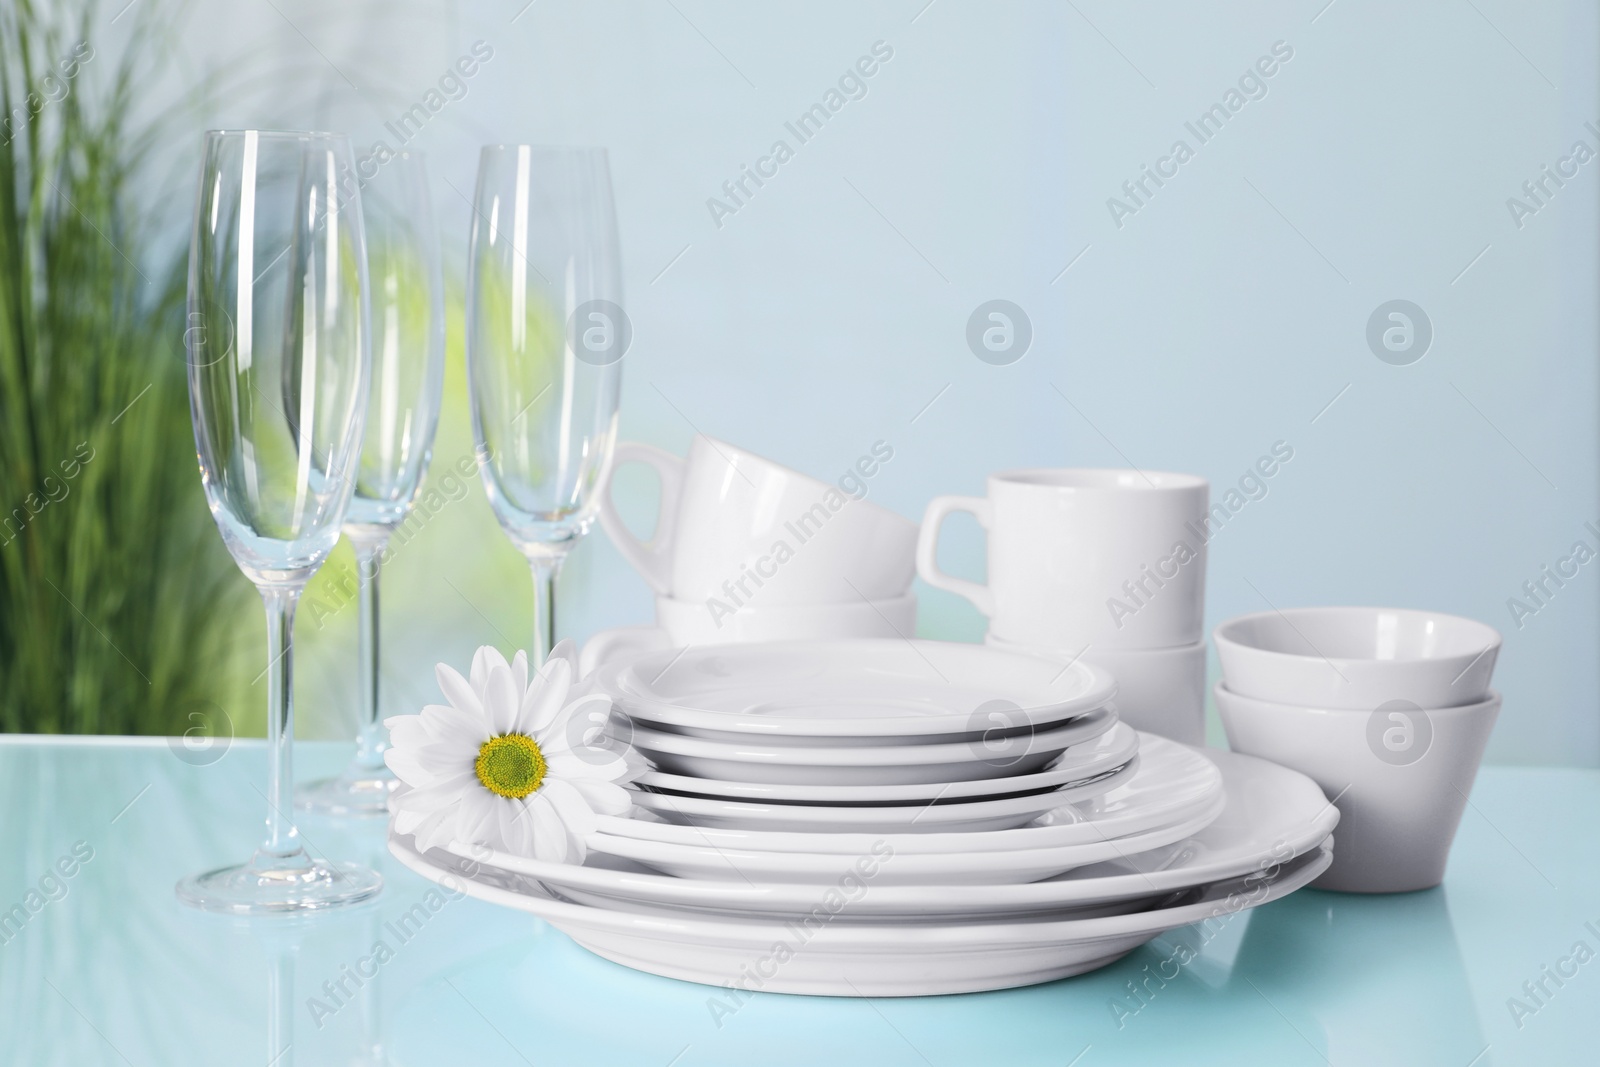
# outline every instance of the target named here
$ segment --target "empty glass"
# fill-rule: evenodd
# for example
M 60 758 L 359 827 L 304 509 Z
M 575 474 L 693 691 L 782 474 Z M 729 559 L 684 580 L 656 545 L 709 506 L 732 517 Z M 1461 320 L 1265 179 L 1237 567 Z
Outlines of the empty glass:
M 361 204 L 366 236 L 372 328 L 372 370 L 359 470 L 343 530 L 354 546 L 358 569 L 360 723 L 357 753 L 340 776 L 302 786 L 295 797 L 300 808 L 336 815 L 382 815 L 396 780 L 383 761 L 388 738 L 379 714 L 379 573 L 392 534 L 409 515 L 428 465 L 439 412 L 444 362 L 443 279 L 424 156 L 402 151 L 362 184 Z
M 353 489 L 368 391 L 370 331 L 363 224 L 349 140 L 341 134 L 253 131 L 213 131 L 206 135 L 191 246 L 186 334 L 189 390 L 197 451 L 207 502 L 230 554 L 261 592 L 268 623 L 268 777 L 266 837 L 247 863 L 186 878 L 176 886 L 180 899 L 201 908 L 247 914 L 317 909 L 363 901 L 381 891 L 381 876 L 361 865 L 313 859 L 305 850 L 288 812 L 292 782 L 292 631 L 295 606 L 304 586 L 335 545 Z
M 620 258 L 606 151 L 510 145 L 484 147 L 480 159 L 469 248 L 466 347 L 476 449 L 487 496 L 503 529 L 532 566 L 535 589 L 535 661 L 542 662 L 554 639 L 554 579 L 567 553 L 592 525 L 597 511 L 597 491 L 610 466 L 615 439 L 622 359 L 631 340 L 631 326 L 621 306 Z

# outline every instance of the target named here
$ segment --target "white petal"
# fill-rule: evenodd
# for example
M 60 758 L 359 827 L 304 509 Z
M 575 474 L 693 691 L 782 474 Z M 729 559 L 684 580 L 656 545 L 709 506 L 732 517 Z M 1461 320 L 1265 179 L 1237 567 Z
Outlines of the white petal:
M 421 811 L 436 810 L 447 805 L 457 803 L 469 792 L 486 793 L 473 770 L 464 773 L 419 787 L 412 788 L 402 797 L 397 798 L 395 802 L 402 810 Z
M 524 731 L 536 733 L 547 728 L 565 704 L 573 675 L 571 664 L 565 659 L 547 660 L 531 683 L 523 699 L 518 721 Z
M 526 691 L 528 682 L 528 658 L 526 652 L 519 649 L 515 654 L 511 663 L 511 669 L 519 701 Z
M 486 683 L 489 666 L 487 655 L 490 646 L 480 646 L 475 652 L 472 660 L 468 677 L 469 683 L 475 692 L 481 694 Z
M 532 857 L 532 824 L 528 814 L 525 802 L 517 801 L 499 806 L 499 816 L 500 830 L 504 850 L 514 855 L 525 857 Z
M 389 729 L 389 744 L 408 749 L 413 745 L 427 744 L 432 735 L 422 723 L 422 715 L 393 715 L 384 721 L 384 728 Z
M 598 814 L 617 815 L 626 814 L 632 806 L 632 799 L 627 789 L 609 782 L 586 780 L 575 780 L 568 783 L 582 796 L 591 809 Z
M 510 733 L 516 730 L 519 694 L 515 689 L 511 670 L 504 662 L 490 666 L 483 696 L 484 709 L 491 732 L 496 736 Z
M 384 762 L 393 773 L 406 785 L 415 787 L 432 784 L 437 776 L 431 772 L 421 761 L 416 750 L 391 747 L 384 752 Z
M 398 729 L 404 729 L 417 728 L 422 725 L 422 715 L 391 715 L 384 722 L 384 728 L 391 734 Z
M 422 851 L 448 846 L 455 838 L 456 809 L 448 808 L 427 815 L 413 831 L 418 849 Z
M 495 667 L 510 668 L 505 658 L 494 646 L 480 646 L 475 656 L 472 682 L 474 689 L 482 699 L 488 677 Z M 481 676 L 477 669 L 480 657 L 483 666 Z
M 541 789 L 571 833 L 578 836 L 584 836 L 594 831 L 598 824 L 586 798 L 566 781 L 546 781 Z
M 598 747 L 589 747 L 568 752 L 546 753 L 548 772 L 558 778 L 573 780 L 623 781 L 629 768 L 625 760 L 616 752 Z
M 396 809 L 395 814 L 395 823 L 394 828 L 396 833 L 402 835 L 412 834 L 418 825 L 426 819 L 437 816 L 439 812 L 431 812 L 427 813 L 401 810 Z M 391 806 L 395 803 L 396 798 L 391 797 Z
M 480 719 L 483 714 L 481 702 L 471 684 L 452 668 L 445 664 L 441 663 L 436 666 L 436 678 L 441 691 L 452 707 Z
M 547 664 L 552 660 L 562 660 L 566 662 L 571 676 L 576 677 L 579 659 L 577 647 L 573 639 L 565 638 L 554 645 L 546 659 Z
M 424 708 L 421 718 L 422 724 L 428 733 L 428 744 L 442 746 L 462 757 L 475 758 L 477 750 L 492 735 L 487 720 L 481 715 L 467 713 L 448 705 L 430 705 Z
M 529 817 L 533 822 L 533 849 L 535 858 L 549 862 L 564 863 L 569 853 L 569 835 L 558 814 L 546 798 L 537 794 L 528 800 Z
M 498 837 L 497 804 L 501 799 L 486 791 L 468 792 L 463 798 L 457 817 L 457 839 L 463 843 L 470 844 L 481 842 L 495 848 L 500 844 Z
M 474 770 L 478 749 L 470 744 L 444 743 L 435 743 L 418 748 L 401 750 L 414 760 L 414 765 L 432 780 L 441 780 Z

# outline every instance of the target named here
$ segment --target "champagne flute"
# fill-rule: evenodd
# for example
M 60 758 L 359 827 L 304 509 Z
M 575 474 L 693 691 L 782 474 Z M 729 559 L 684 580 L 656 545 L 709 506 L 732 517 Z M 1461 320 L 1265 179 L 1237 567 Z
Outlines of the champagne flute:
M 268 780 L 266 837 L 247 863 L 188 877 L 176 885 L 179 898 L 196 907 L 245 915 L 303 911 L 356 903 L 380 892 L 382 877 L 362 865 L 311 858 L 290 818 L 293 723 L 292 629 L 296 600 L 336 543 L 355 480 L 368 390 L 370 330 L 363 223 L 349 139 L 336 133 L 212 131 L 206 134 L 191 247 L 188 288 L 188 379 L 197 452 L 207 502 L 229 552 L 263 597 L 268 627 Z
M 606 150 L 507 145 L 485 147 L 480 156 L 469 249 L 466 348 L 475 442 L 486 493 L 503 530 L 529 561 L 535 583 L 535 663 L 541 663 L 554 642 L 554 581 L 565 556 L 593 524 L 598 504 L 597 489 L 608 472 L 615 442 L 622 359 L 631 339 L 631 325 L 621 307 L 620 259 Z
M 423 154 L 401 151 L 361 186 L 361 205 L 365 227 L 372 325 L 372 372 L 359 470 L 343 528 L 354 548 L 358 566 L 358 654 L 360 723 L 355 757 L 338 777 L 310 783 L 297 790 L 298 807 L 331 815 L 382 815 L 397 779 L 383 762 L 388 737 L 379 716 L 379 574 L 391 536 L 410 513 L 429 461 L 440 406 L 444 361 L 443 278 Z

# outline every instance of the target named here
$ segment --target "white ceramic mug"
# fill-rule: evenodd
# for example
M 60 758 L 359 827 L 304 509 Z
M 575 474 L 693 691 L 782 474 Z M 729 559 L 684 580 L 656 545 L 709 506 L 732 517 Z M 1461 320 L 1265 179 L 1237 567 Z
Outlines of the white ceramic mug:
M 1122 649 L 1188 646 L 1202 640 L 1209 483 L 1199 476 L 1167 472 L 1100 469 L 1033 469 L 995 473 L 988 478 L 986 497 L 940 496 L 926 508 L 917 549 L 917 573 L 931 586 L 962 595 L 990 618 L 990 632 L 1002 640 L 1045 647 Z M 988 533 L 988 581 L 982 584 L 948 576 L 936 566 L 941 521 L 952 511 L 970 511 Z
M 600 499 L 600 520 L 611 540 L 658 594 L 709 606 L 713 600 L 730 609 L 788 604 L 845 603 L 896 598 L 905 595 L 913 577 L 917 526 L 905 518 L 862 498 L 875 472 L 892 451 L 864 456 L 832 486 L 725 443 L 697 434 L 686 458 L 637 442 L 617 444 L 612 470 L 632 461 L 655 468 L 661 480 L 661 505 L 652 542 L 641 542 L 630 533 L 616 511 L 609 484 Z
M 1138 729 L 1197 746 L 1205 742 L 1206 642 L 1165 648 L 1125 650 L 1093 647 L 1083 653 L 1011 643 L 990 635 L 985 643 L 994 648 L 1068 663 L 1077 661 L 1106 670 L 1117 680 L 1116 706 L 1120 720 Z

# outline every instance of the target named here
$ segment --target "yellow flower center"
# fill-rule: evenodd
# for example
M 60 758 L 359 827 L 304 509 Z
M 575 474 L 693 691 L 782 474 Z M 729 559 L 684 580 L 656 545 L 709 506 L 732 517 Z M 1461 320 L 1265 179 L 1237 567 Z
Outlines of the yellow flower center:
M 481 747 L 475 763 L 475 770 L 478 778 L 485 788 L 502 797 L 518 799 L 528 796 L 538 789 L 547 771 L 546 761 L 537 743 L 528 735 L 514 733 L 490 738 Z

